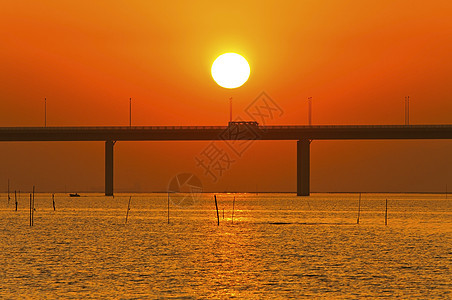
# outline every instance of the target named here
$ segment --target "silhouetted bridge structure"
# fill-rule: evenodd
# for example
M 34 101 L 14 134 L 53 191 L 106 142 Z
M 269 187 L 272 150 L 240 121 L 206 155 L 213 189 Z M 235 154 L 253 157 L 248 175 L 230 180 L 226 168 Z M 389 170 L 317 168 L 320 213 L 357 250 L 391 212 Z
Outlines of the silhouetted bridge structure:
M 297 141 L 297 196 L 308 196 L 310 192 L 310 144 L 312 140 L 365 140 L 388 139 L 452 139 L 452 125 L 401 125 L 335 126 L 263 126 L 241 124 L 232 126 L 152 126 L 140 127 L 134 126 L 122 127 L 0 127 L 0 141 L 18 142 L 27 141 L 105 141 L 105 195 L 109 196 L 113 195 L 113 149 L 116 141 L 199 141 L 222 140 L 292 140 Z

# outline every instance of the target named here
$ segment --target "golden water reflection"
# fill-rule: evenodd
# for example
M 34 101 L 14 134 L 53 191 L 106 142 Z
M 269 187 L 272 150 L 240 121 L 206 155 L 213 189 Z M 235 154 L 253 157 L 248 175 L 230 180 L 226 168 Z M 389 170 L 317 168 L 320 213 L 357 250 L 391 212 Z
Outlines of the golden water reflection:
M 232 225 L 232 200 L 234 195 L 218 194 L 220 226 L 217 225 L 213 195 L 205 194 L 191 207 L 170 206 L 170 224 L 167 224 L 167 194 L 133 194 L 127 225 L 125 221 L 128 195 L 118 195 L 114 198 L 107 198 L 97 194 L 89 194 L 77 199 L 58 194 L 55 198 L 57 210 L 53 211 L 50 194 L 38 194 L 36 198 L 35 227 L 29 227 L 26 199 L 20 199 L 19 210 L 15 212 L 11 203 L 7 204 L 5 195 L 0 193 L 0 273 L 3 279 L 0 283 L 0 298 L 186 298 L 236 298 L 240 299 L 283 298 L 330 298 L 387 297 L 440 299 L 450 296 L 451 286 L 450 272 L 452 257 L 452 203 L 439 195 L 393 195 L 371 194 L 362 195 L 360 225 L 356 225 L 357 207 L 357 194 L 315 194 L 311 197 L 297 197 L 292 194 L 236 194 L 234 221 Z M 388 226 L 384 226 L 384 198 L 389 198 Z

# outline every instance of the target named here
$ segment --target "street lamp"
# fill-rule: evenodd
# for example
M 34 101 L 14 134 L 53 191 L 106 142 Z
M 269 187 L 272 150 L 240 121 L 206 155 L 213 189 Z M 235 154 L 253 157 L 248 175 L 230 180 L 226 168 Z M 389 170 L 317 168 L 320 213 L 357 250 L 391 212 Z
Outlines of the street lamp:
M 131 127 L 132 121 L 131 123 L 132 119 L 132 100 L 133 99 L 129 98 L 129 127 Z

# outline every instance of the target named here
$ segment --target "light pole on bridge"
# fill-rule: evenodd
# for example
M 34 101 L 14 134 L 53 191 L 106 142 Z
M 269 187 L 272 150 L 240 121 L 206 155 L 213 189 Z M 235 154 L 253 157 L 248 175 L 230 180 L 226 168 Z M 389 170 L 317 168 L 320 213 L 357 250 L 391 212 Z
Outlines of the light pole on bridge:
M 409 125 L 409 117 L 410 103 L 409 103 L 410 101 L 409 96 L 405 96 L 405 125 Z

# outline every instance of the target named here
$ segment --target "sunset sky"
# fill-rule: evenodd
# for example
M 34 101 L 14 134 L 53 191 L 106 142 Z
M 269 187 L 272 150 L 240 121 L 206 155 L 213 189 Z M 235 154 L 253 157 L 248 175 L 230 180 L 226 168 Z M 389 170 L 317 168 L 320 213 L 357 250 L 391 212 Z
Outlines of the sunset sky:
M 313 98 L 312 124 L 404 124 L 404 97 L 409 95 L 411 101 L 410 124 L 452 124 L 452 1 L 226 1 L 15 1 L 2 0 L 0 6 L 0 127 L 44 126 L 44 97 L 47 97 L 47 126 L 124 126 L 129 124 L 129 97 L 133 99 L 133 125 L 226 125 L 229 119 L 229 96 L 234 98 L 234 116 L 247 119 L 245 110 L 263 90 L 284 110 L 280 117 L 269 120 L 269 124 L 307 125 L 308 116 L 307 96 Z M 314 141 L 311 146 L 311 191 L 444 191 L 447 183 L 452 191 L 452 141 Z M 197 174 L 207 190 L 296 191 L 296 142 L 279 142 L 255 142 L 215 183 L 196 164 L 195 158 L 210 144 L 206 142 L 118 142 L 115 146 L 115 190 L 119 192 L 133 191 L 140 192 L 165 190 L 171 178 L 182 171 Z M 0 145 L 0 190 L 4 192 L 9 177 L 12 189 L 29 190 L 34 183 L 40 191 L 104 191 L 104 142 L 4 143 Z M 241 88 L 232 90 L 219 87 L 211 77 L 210 69 L 215 58 L 226 52 L 237 52 L 247 59 L 252 70 L 249 79 Z

